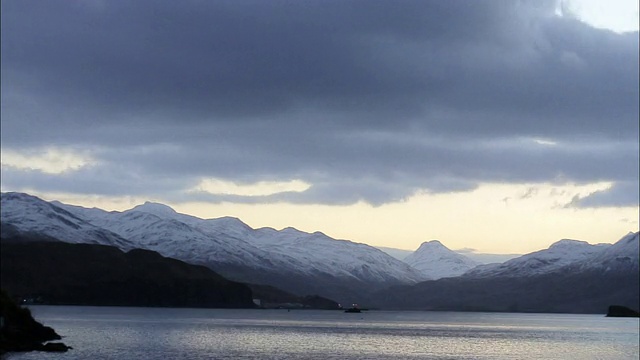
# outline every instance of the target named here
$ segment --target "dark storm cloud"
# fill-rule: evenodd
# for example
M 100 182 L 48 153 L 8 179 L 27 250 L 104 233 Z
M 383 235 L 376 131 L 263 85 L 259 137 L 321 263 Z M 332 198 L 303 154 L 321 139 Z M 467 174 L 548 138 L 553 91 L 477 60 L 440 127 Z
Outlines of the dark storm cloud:
M 638 36 L 594 29 L 573 19 L 554 17 L 554 1 L 153 1 L 2 1 L 2 147 L 13 149 L 72 145 L 90 148 L 98 164 L 63 176 L 11 170 L 3 176 L 3 186 L 36 186 L 56 190 L 117 194 L 152 194 L 219 201 L 257 202 L 278 201 L 342 204 L 363 200 L 375 204 L 399 200 L 419 190 L 436 192 L 470 190 L 482 181 L 606 181 L 638 183 Z M 208 176 L 244 183 L 301 179 L 313 185 L 308 191 L 250 198 L 183 192 Z M 537 138 L 557 141 L 557 147 L 534 143 Z
M 189 178 L 173 177 L 159 177 L 148 174 L 135 173 L 135 169 L 110 164 L 101 166 L 83 168 L 77 171 L 59 174 L 44 173 L 37 170 L 22 170 L 4 166 L 0 176 L 3 187 L 14 189 L 37 190 L 43 192 L 60 192 L 82 194 L 86 195 L 97 194 L 116 196 L 137 195 L 150 198 L 161 194 L 167 198 L 176 198 L 182 189 L 198 185 L 195 181 Z

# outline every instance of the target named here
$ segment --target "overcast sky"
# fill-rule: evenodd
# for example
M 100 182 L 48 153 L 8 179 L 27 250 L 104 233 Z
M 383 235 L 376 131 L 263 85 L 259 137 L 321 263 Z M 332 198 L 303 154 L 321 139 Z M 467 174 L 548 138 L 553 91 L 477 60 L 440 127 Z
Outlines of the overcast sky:
M 253 226 L 294 227 L 379 245 L 415 248 L 423 241 L 438 237 L 448 247 L 510 252 L 544 247 L 562 237 L 582 237 L 590 242 L 615 241 L 627 231 L 637 231 L 639 154 L 638 32 L 613 31 L 581 21 L 574 6 L 559 6 L 556 1 L 375 1 L 238 1 L 45 1 L 9 0 L 1 2 L 1 103 L 2 191 L 23 191 L 76 204 L 124 209 L 141 200 L 159 201 L 202 217 L 236 216 Z M 488 227 L 478 233 L 476 221 Z

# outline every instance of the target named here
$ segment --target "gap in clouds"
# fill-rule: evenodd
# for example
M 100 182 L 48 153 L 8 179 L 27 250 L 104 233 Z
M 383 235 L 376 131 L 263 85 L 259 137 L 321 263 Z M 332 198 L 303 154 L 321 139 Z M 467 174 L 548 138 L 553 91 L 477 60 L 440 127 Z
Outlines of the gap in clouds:
M 452 249 L 472 247 L 481 253 L 502 254 L 520 254 L 540 250 L 563 238 L 577 239 L 593 243 L 612 242 L 638 224 L 630 223 L 628 219 L 637 219 L 640 215 L 637 207 L 574 208 L 568 209 L 563 206 L 575 196 L 585 196 L 595 191 L 607 189 L 612 184 L 602 183 L 584 185 L 572 184 L 532 183 L 523 185 L 505 184 L 484 184 L 472 191 L 453 193 L 419 193 L 400 202 L 374 206 L 361 202 L 348 205 L 331 205 L 276 203 L 247 204 L 227 202 L 176 202 L 160 197 L 101 196 L 95 195 L 80 196 L 74 193 L 44 193 L 28 189 L 22 189 L 46 200 L 56 200 L 76 205 L 123 211 L 149 200 L 166 204 L 178 211 L 203 218 L 230 216 L 239 218 L 253 228 L 270 227 L 278 229 L 293 227 L 310 233 L 320 231 L 334 238 L 350 240 L 385 247 L 415 249 L 424 241 L 437 238 Z M 535 194 L 526 196 L 532 189 L 536 189 Z
M 558 1 L 376 1 L 243 1 L 233 2 L 169 1 L 103 2 L 97 7 L 86 2 L 10 1 L 1 2 L 1 98 L 2 189 L 100 199 L 145 199 L 181 204 L 231 210 L 238 217 L 253 216 L 253 208 L 269 209 L 284 219 L 295 217 L 304 209 L 338 209 L 347 215 L 356 208 L 372 215 L 406 205 L 406 211 L 387 214 L 415 220 L 407 225 L 415 230 L 412 242 L 430 233 L 423 222 L 440 227 L 418 216 L 426 213 L 459 228 L 460 215 L 484 202 L 478 194 L 501 183 L 524 190 L 495 193 L 498 204 L 509 206 L 541 198 L 543 184 L 553 184 L 573 197 L 559 196 L 525 216 L 549 219 L 549 215 L 590 217 L 605 211 L 610 221 L 633 217 L 638 205 L 639 124 L 638 33 L 619 33 L 594 27 L 571 13 L 558 13 Z M 449 202 L 440 210 L 451 214 L 433 214 L 438 209 L 413 207 L 417 198 L 434 199 L 465 199 L 455 207 Z M 365 229 L 344 236 L 385 241 Z M 340 229 L 350 226 L 332 219 L 328 211 L 316 214 Z M 496 222 L 475 209 L 466 216 L 478 216 L 497 227 Z M 330 232 L 326 227 L 298 220 L 303 226 Z M 531 233 L 539 230 L 513 219 Z M 495 229 L 478 224 L 489 234 Z M 566 220 L 578 227 L 580 219 Z

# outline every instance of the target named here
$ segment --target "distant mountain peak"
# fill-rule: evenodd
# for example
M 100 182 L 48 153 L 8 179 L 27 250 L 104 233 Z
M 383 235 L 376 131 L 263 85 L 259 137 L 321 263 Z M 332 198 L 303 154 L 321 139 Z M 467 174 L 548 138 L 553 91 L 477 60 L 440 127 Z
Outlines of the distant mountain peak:
M 230 216 L 222 216 L 224 217 L 220 217 L 207 220 L 215 222 L 220 225 L 225 226 L 235 226 L 239 225 L 243 227 L 249 226 L 240 219 L 236 217 Z
M 162 215 L 164 216 L 169 215 L 173 215 L 177 213 L 174 209 L 164 204 L 154 202 L 146 201 L 144 204 L 138 205 L 128 211 L 137 211 L 144 212 L 156 215 Z
M 233 232 L 239 235 L 246 232 L 252 232 L 253 230 L 252 228 L 237 217 L 227 216 L 205 220 L 208 224 L 213 224 L 221 229 L 226 229 L 223 231 L 229 232 Z
M 475 261 L 461 254 L 454 252 L 448 248 L 438 240 L 430 240 L 422 243 L 416 251 L 405 258 L 404 262 L 419 270 L 425 275 L 433 279 L 456 276 L 460 275 L 479 264 Z
M 640 244 L 639 233 L 630 232 L 612 245 L 603 249 L 597 256 L 587 263 L 583 264 L 583 268 L 600 268 L 606 271 L 625 269 L 634 269 L 636 272 L 640 266 Z
M 423 251 L 431 249 L 445 249 L 449 250 L 447 247 L 438 240 L 429 240 L 431 241 L 426 241 L 421 244 L 417 251 Z
M 579 240 L 567 239 L 562 239 L 550 245 L 549 249 L 558 248 L 570 248 L 577 247 L 587 246 L 591 245 L 588 242 Z
M 40 199 L 35 196 L 29 194 L 17 192 L 1 192 L 1 197 L 8 200 L 14 200 L 19 199 L 24 200 L 39 201 Z
M 241 221 L 238 217 L 230 216 L 224 216 L 222 217 L 216 218 L 223 221 L 236 222 L 241 222 Z
M 640 232 L 629 232 L 628 234 L 619 240 L 619 242 L 625 243 L 628 244 L 636 243 L 639 241 L 640 233 Z
M 626 236 L 614 245 L 605 243 L 591 244 L 585 241 L 566 239 L 560 240 L 552 244 L 549 248 L 524 255 L 501 264 L 489 265 L 471 270 L 467 275 L 478 277 L 505 276 L 511 277 L 522 276 L 531 276 L 552 273 L 571 266 L 581 266 L 591 268 L 604 268 L 603 264 L 614 262 L 615 258 L 629 254 L 636 254 L 638 250 L 633 251 L 633 243 L 629 246 L 622 245 L 621 241 L 626 241 Z M 637 265 L 637 254 L 634 260 Z M 633 239 L 633 234 L 628 235 Z
M 9 225 L 9 231 L 2 234 L 17 235 L 40 239 L 55 240 L 72 243 L 88 243 L 114 245 L 126 250 L 133 248 L 131 242 L 108 230 L 95 226 L 67 209 L 80 207 L 62 205 L 62 203 L 47 202 L 35 196 L 23 193 L 12 192 L 1 194 L 0 220 L 5 228 Z

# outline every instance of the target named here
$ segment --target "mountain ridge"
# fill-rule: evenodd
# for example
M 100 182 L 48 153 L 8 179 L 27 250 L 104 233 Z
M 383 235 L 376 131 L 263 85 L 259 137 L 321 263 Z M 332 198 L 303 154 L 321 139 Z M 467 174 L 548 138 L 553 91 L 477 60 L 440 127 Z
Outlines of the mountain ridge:
M 639 232 L 631 232 L 613 244 L 592 245 L 582 241 L 562 240 L 545 249 L 510 260 L 501 265 L 485 265 L 477 267 L 460 276 L 426 281 L 413 285 L 405 285 L 384 290 L 376 294 L 376 306 L 399 309 L 432 310 L 524 312 L 605 313 L 610 305 L 615 304 L 636 309 L 640 301 L 639 247 Z M 566 259 L 559 256 L 569 250 L 580 250 Z
M 380 288 L 393 285 L 414 283 L 424 279 L 422 274 L 408 265 L 369 245 L 333 239 L 319 232 L 307 233 L 289 227 L 280 231 L 266 228 L 253 229 L 238 219 L 228 217 L 216 219 L 203 219 L 175 212 L 165 205 L 146 203 L 122 212 L 93 209 L 59 203 L 53 204 L 26 194 L 2 193 L 1 221 L 23 232 L 35 229 L 42 234 L 65 242 L 106 244 L 110 240 L 108 236 L 87 231 L 80 235 L 74 234 L 59 223 L 62 219 L 46 217 L 50 213 L 63 212 L 90 230 L 100 229 L 117 239 L 111 244 L 123 249 L 138 248 L 155 251 L 164 256 L 179 259 L 195 265 L 204 265 L 232 280 L 251 283 L 258 281 L 263 284 L 281 287 L 285 290 L 301 295 L 318 294 L 346 302 L 350 302 Z
M 195 265 L 203 265 L 233 281 L 274 286 L 300 296 L 316 294 L 345 303 L 372 302 L 389 287 L 406 289 L 438 278 L 437 284 L 448 284 L 454 288 L 463 283 L 472 288 L 475 281 L 497 284 L 504 280 L 513 289 L 513 282 L 532 281 L 547 276 L 558 276 L 569 280 L 560 271 L 568 271 L 575 275 L 572 279 L 582 279 L 580 274 L 606 272 L 609 277 L 638 268 L 638 233 L 629 233 L 615 244 L 590 244 L 584 241 L 563 239 L 542 250 L 511 259 L 505 263 L 474 266 L 474 261 L 450 250 L 439 241 L 425 242 L 403 262 L 372 246 L 345 240 L 334 239 L 321 232 L 308 233 L 289 227 L 279 230 L 267 227 L 254 229 L 237 218 L 229 217 L 206 219 L 179 213 L 166 205 L 148 202 L 120 212 L 69 205 L 54 201 L 48 202 L 28 194 L 2 193 L 1 221 L 3 234 L 14 238 L 110 245 L 126 251 L 136 248 L 148 250 Z M 542 284 L 531 284 L 543 289 Z
M 600 254 L 616 244 L 590 244 L 584 241 L 567 239 L 563 239 L 554 243 L 545 249 L 523 255 L 500 264 L 492 264 L 480 265 L 463 274 L 463 276 L 476 277 L 489 277 L 502 276 L 511 277 L 540 275 L 554 272 L 566 267 L 575 266 L 592 261 Z M 628 233 L 623 239 L 630 235 Z

